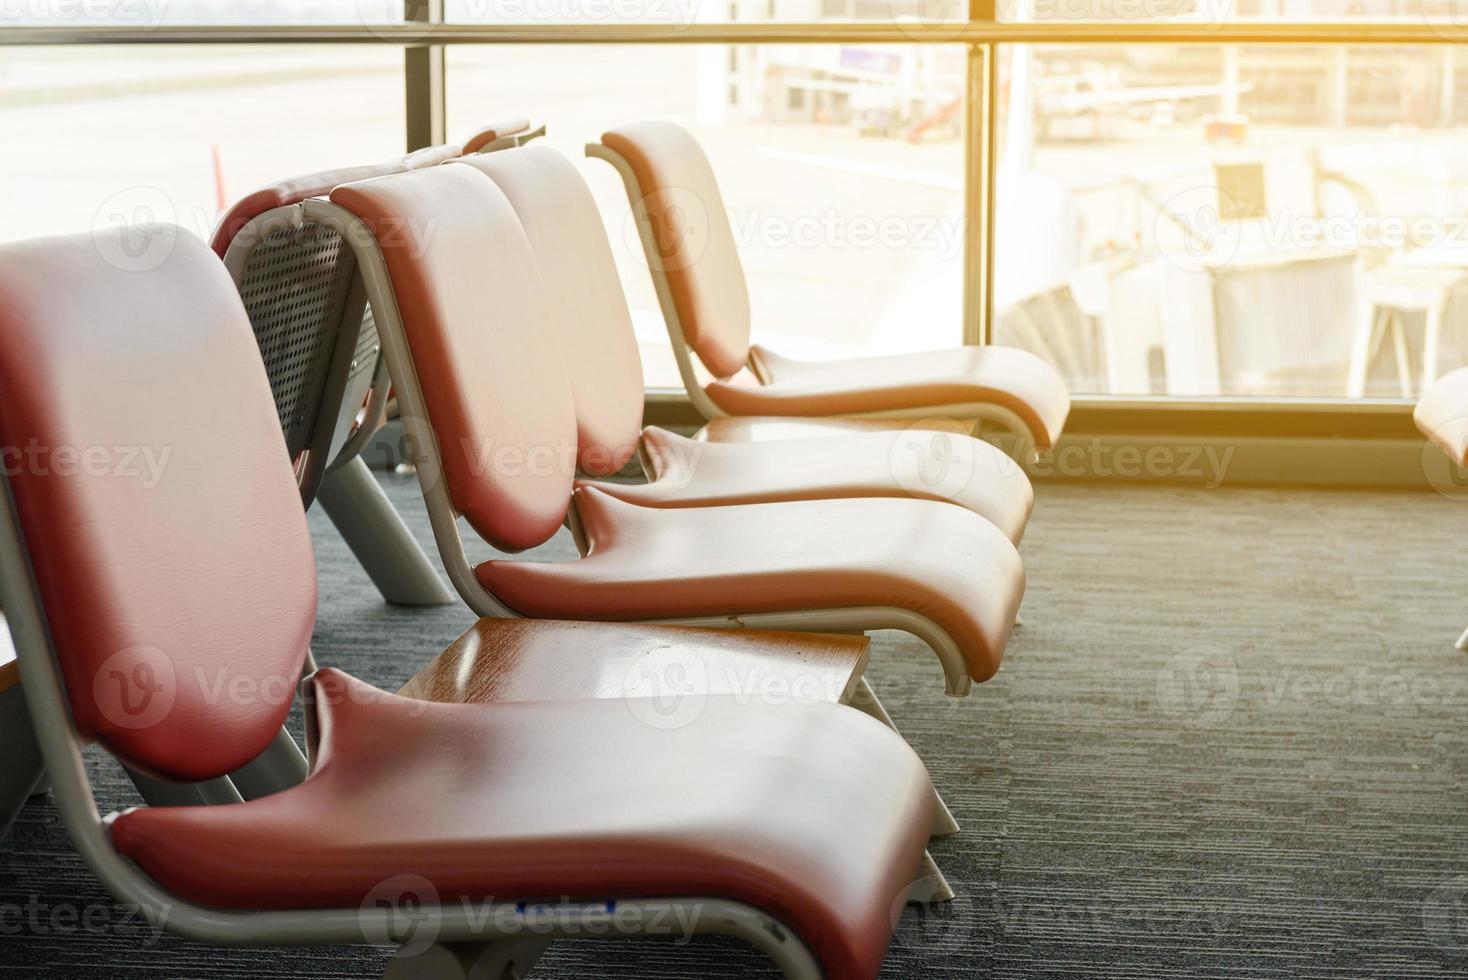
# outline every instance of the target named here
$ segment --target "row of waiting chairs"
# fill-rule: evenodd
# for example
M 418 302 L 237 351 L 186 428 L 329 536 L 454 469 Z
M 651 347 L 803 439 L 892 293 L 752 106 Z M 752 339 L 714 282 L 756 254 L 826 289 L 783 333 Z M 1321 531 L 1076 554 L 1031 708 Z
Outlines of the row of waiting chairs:
M 629 315 L 599 213 L 577 169 L 519 122 L 385 164 L 293 179 L 250 196 L 227 215 L 210 248 L 182 233 L 166 262 L 142 272 L 114 268 L 90 235 L 0 247 L 0 444 L 51 447 L 169 446 L 169 471 L 156 487 L 91 473 L 13 472 L 0 537 L 0 595 L 15 637 L 28 705 L 57 805 L 81 853 L 108 888 L 181 934 L 216 943 L 404 942 L 390 976 L 519 977 L 552 938 L 604 933 L 719 932 L 748 939 L 791 977 L 874 977 L 903 904 L 952 897 L 925 844 L 957 826 L 862 676 L 868 629 L 904 629 L 935 651 L 950 695 L 996 672 L 1023 596 L 1019 543 L 1034 496 L 1021 470 L 968 426 L 998 421 L 1027 445 L 1053 445 L 1069 407 L 1061 384 L 1020 351 L 955 352 L 912 372 L 839 362 L 825 380 L 748 343 L 749 319 L 711 168 L 689 133 L 665 123 L 608 132 L 595 155 L 620 159 L 673 338 L 716 377 L 698 388 L 718 417 L 692 440 L 641 425 L 643 382 Z M 484 619 L 397 695 L 311 659 L 316 577 L 302 504 L 349 464 L 387 416 L 390 394 L 402 421 L 444 567 L 461 598 Z M 638 685 L 566 695 L 565 674 L 615 658 L 702 664 L 699 710 L 670 727 L 643 706 Z M 79 754 L 93 740 L 124 762 L 151 805 L 101 818 Z M 567 563 L 466 559 L 458 519 L 499 551 L 524 551 L 569 525 L 583 557 Z M 730 682 L 753 664 L 826 693 L 798 704 L 747 704 Z M 665 237 L 655 230 L 692 187 L 708 225 Z M 415 888 L 432 924 L 429 943 L 390 900 Z M 303 673 L 307 754 L 282 728 Z M 606 480 L 636 455 L 650 479 L 642 485 Z M 464 682 L 493 659 L 495 684 Z M 934 459 L 963 476 L 930 479 Z

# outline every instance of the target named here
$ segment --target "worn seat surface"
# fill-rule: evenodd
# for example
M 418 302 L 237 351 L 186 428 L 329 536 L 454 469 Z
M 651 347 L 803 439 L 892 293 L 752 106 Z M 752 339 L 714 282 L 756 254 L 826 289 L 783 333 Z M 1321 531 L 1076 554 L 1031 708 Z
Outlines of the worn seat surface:
M 691 132 L 671 122 L 644 121 L 618 127 L 603 134 L 602 145 L 625 161 L 636 181 L 639 198 L 632 202 L 654 233 L 644 242 L 653 276 L 664 284 L 682 340 L 716 379 L 704 388 L 718 410 L 737 415 L 832 416 L 970 408 L 977 404 L 993 404 L 1017 415 L 1037 448 L 1050 448 L 1058 439 L 1069 411 L 1069 395 L 1060 374 L 1040 357 L 1015 348 L 988 346 L 817 362 L 794 361 L 752 343 L 752 311 L 738 245 L 712 165 Z
M 492 560 L 475 567 L 480 582 L 524 616 L 614 621 L 666 619 L 873 606 L 911 610 L 939 624 L 963 650 L 972 680 L 984 681 L 996 673 L 1025 588 L 1021 559 L 1010 542 L 991 523 L 962 508 L 909 499 L 857 499 L 786 502 L 719 507 L 653 509 L 622 502 L 595 487 L 581 486 L 573 501 L 586 543 L 585 558 L 570 563 Z
M 445 705 L 399 698 L 328 668 L 314 677 L 318 737 L 311 776 L 297 788 L 237 806 L 135 809 L 116 818 L 111 832 L 118 849 L 173 892 L 204 905 L 226 908 L 357 908 L 375 896 L 398 900 L 406 883 L 425 903 L 697 897 L 729 899 L 763 909 L 801 934 L 831 977 L 874 977 L 926 842 L 932 795 L 927 774 L 915 754 L 878 722 L 844 706 L 746 704 L 733 697 L 710 697 L 671 724 L 654 724 L 658 703 L 614 700 Z
M 634 506 L 584 483 L 575 494 L 575 508 L 587 545 L 583 559 L 560 564 L 491 560 L 472 572 L 481 594 L 459 585 L 481 612 L 493 603 L 525 616 L 593 620 L 662 620 L 879 607 L 927 617 L 962 653 L 970 680 L 983 680 L 995 674 L 1025 587 L 1020 558 L 1011 541 L 992 524 L 965 508 L 917 498 L 805 500 L 717 507 L 655 508 Z M 408 424 L 429 420 L 437 456 L 418 469 L 432 508 L 440 481 L 455 514 L 501 551 L 522 551 L 547 541 L 567 519 L 578 461 L 586 448 L 555 322 L 529 239 L 504 191 L 477 166 L 456 164 L 337 187 L 331 198 L 373 227 L 401 237 L 382 252 L 402 321 L 403 358 L 392 368 L 409 400 Z M 949 658 L 949 688 L 959 692 L 957 662 Z
M 961 425 L 942 435 L 914 429 L 865 430 L 823 445 L 726 447 L 704 453 L 666 430 L 648 429 L 638 436 L 644 405 L 644 380 L 631 317 L 597 207 L 583 178 L 568 159 L 546 146 L 529 146 L 463 162 L 490 176 L 511 202 L 535 254 L 572 391 L 578 426 L 578 465 L 588 475 L 614 473 L 640 447 L 652 482 L 644 487 L 610 483 L 601 486 L 608 493 L 646 506 L 674 507 L 795 500 L 903 496 L 952 501 L 993 521 L 1013 540 L 1018 541 L 1034 501 L 1028 478 L 992 446 L 969 436 Z
M 715 403 L 729 414 L 775 416 L 838 416 L 923 409 L 940 415 L 945 407 L 992 403 L 1019 415 L 1038 448 L 1051 448 L 1060 435 L 1069 412 L 1069 393 L 1052 367 L 1028 351 L 1000 346 L 975 346 L 900 354 L 814 362 L 788 359 L 758 345 L 751 346 L 750 358 L 763 383 L 750 384 L 727 380 L 713 380 L 705 388 Z
M 79 751 L 53 753 L 46 759 L 81 850 L 111 846 L 129 860 L 104 877 L 124 900 L 144 874 L 167 890 L 148 910 L 186 934 L 240 940 L 273 928 L 220 910 L 347 910 L 348 916 L 301 916 L 335 942 L 361 940 L 351 912 L 399 897 L 405 875 L 423 903 L 628 898 L 723 899 L 753 906 L 797 932 L 831 977 L 875 978 L 907 886 L 919 867 L 932 817 L 932 787 L 919 760 L 895 733 L 850 707 L 709 697 L 670 717 L 636 698 L 446 705 L 398 697 L 328 668 L 308 680 L 312 768 L 304 782 L 245 803 L 136 809 L 99 822 Z M 0 378 L 6 391 L 0 445 L 32 443 L 41 454 L 78 446 L 169 448 L 166 470 L 156 483 L 111 468 L 23 467 L 6 478 L 35 586 L 24 608 L 43 619 L 48 642 L 19 649 L 26 668 L 36 667 L 46 725 L 69 723 L 68 736 L 106 747 L 121 763 L 165 780 L 210 782 L 235 772 L 276 743 L 309 652 L 317 598 L 309 532 L 248 318 L 223 266 L 205 244 L 184 231 L 147 227 L 0 246 Z M 129 234 L 172 235 L 168 256 L 142 271 L 117 260 Z
M 726 695 L 755 696 L 765 692 L 799 700 L 849 701 L 867 663 L 870 642 L 866 636 L 487 617 L 480 619 L 397 692 L 406 697 L 449 703 L 643 697 Z
M 1014 542 L 1019 542 L 1033 507 L 1033 490 L 1023 470 L 1001 450 L 979 439 L 917 429 L 858 433 L 760 443 L 718 443 L 691 439 L 656 427 L 644 431 L 641 444 L 649 482 L 643 485 L 608 481 L 597 486 L 609 494 L 642 506 L 681 507 L 823 499 L 905 497 L 952 502 L 989 520 Z

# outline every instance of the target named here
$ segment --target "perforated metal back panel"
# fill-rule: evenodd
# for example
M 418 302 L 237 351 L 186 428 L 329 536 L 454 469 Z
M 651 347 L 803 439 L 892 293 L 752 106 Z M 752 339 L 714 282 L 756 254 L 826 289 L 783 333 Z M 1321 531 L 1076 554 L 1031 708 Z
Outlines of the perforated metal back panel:
M 320 224 L 308 223 L 296 228 L 278 231 L 266 236 L 252 252 L 239 290 L 249 316 L 269 378 L 286 443 L 293 459 L 310 446 L 331 366 L 335 341 L 342 319 L 351 263 L 343 260 L 342 236 Z
M 380 343 L 370 304 L 365 309 L 359 333 L 350 376 L 354 378 L 364 372 L 374 371 Z

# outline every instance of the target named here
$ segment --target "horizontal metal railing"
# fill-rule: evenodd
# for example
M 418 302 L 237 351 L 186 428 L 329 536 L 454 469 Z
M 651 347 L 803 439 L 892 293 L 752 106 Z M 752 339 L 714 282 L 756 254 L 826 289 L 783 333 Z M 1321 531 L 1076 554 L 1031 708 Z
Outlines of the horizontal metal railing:
M 1017 23 L 978 21 L 921 23 L 898 21 L 795 23 L 587 23 L 460 25 L 456 24 L 224 25 L 73 25 L 0 28 L 0 46 L 91 44 L 605 44 L 772 44 L 805 43 L 1003 44 L 1007 43 L 1222 44 L 1317 44 L 1394 45 L 1468 43 L 1468 23 L 1419 19 L 1396 19 L 1387 21 L 1299 22 L 1040 21 Z

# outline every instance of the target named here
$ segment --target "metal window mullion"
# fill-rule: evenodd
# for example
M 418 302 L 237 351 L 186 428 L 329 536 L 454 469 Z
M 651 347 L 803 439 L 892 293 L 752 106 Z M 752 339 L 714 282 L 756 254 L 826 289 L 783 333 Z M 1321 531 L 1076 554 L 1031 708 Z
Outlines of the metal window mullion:
M 995 167 L 997 84 L 997 45 L 990 43 L 970 43 L 966 52 L 964 183 L 963 344 L 976 345 L 988 343 L 992 335 L 994 242 L 994 173 Z M 970 0 L 968 19 L 971 24 L 992 24 L 997 17 L 996 0 Z
M 999 44 L 989 44 L 984 47 L 985 56 L 984 147 L 983 173 L 984 177 L 983 260 L 982 270 L 983 274 L 984 317 L 981 343 L 993 343 L 995 322 L 994 315 L 997 207 L 997 181 L 998 159 L 997 147 L 998 127 L 998 68 Z
M 406 149 L 410 151 L 447 142 L 446 111 L 446 46 L 440 43 L 408 44 L 404 49 Z M 444 0 L 404 0 L 405 18 L 409 23 L 441 25 L 445 16 Z

